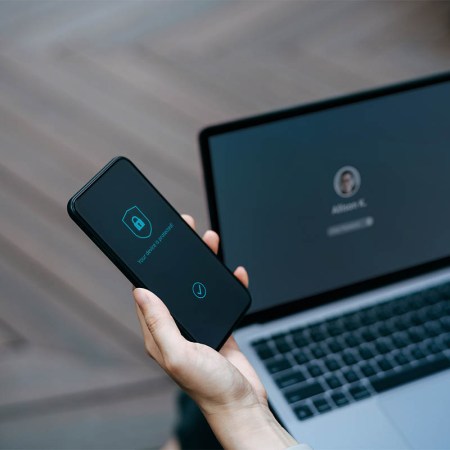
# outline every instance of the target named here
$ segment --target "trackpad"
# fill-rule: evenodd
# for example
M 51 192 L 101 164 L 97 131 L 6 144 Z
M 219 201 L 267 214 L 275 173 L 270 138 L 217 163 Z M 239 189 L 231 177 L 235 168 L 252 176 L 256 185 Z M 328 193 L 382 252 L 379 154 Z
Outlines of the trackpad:
M 450 428 L 449 424 L 450 404 L 450 370 L 443 372 L 406 385 L 381 395 L 378 398 L 380 406 L 385 413 L 389 417 L 411 447 L 418 450 L 431 449 L 450 449 Z

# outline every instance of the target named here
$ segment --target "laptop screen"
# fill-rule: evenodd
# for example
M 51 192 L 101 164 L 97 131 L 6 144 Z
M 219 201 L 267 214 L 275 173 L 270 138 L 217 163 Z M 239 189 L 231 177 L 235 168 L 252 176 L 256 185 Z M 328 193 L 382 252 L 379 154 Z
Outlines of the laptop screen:
M 397 93 L 213 135 L 209 139 L 210 156 L 224 261 L 232 269 L 241 264 L 248 269 L 253 303 L 250 312 L 254 312 L 367 280 L 448 256 L 450 249 L 450 81 Z

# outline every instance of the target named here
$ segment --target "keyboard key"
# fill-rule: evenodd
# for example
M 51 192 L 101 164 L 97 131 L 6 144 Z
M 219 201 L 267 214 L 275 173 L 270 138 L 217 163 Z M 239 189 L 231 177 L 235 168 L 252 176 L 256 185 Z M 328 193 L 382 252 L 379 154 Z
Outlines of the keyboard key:
M 361 338 L 366 342 L 371 342 L 375 340 L 377 336 L 376 335 L 371 329 L 366 329 L 361 332 Z
M 349 401 L 348 398 L 341 392 L 339 391 L 332 394 L 331 397 L 335 404 L 339 407 L 346 405 L 350 402 Z
M 325 398 L 321 397 L 316 399 L 313 402 L 314 406 L 315 406 L 319 413 L 323 413 L 327 411 L 331 410 L 331 406 L 327 400 Z
M 444 328 L 443 327 L 439 321 L 433 321 L 435 322 L 431 322 L 424 324 L 424 329 L 428 337 L 435 337 L 439 335 L 444 332 Z
M 442 341 L 442 344 L 444 348 L 450 349 L 450 335 L 448 335 L 444 337 Z
M 352 369 L 348 369 L 344 371 L 343 374 L 346 380 L 350 383 L 357 381 L 359 378 L 355 371 L 351 370 Z
M 392 342 L 395 347 L 399 349 L 403 348 L 410 344 L 410 340 L 409 339 L 405 333 L 396 333 L 392 338 Z
M 299 371 L 295 369 L 294 369 L 276 378 L 275 377 L 275 381 L 280 388 L 284 388 L 292 385 L 297 384 L 306 380 L 305 376 Z
M 310 359 L 305 352 L 298 352 L 294 354 L 294 358 L 298 364 L 303 365 L 307 363 Z
M 420 327 L 414 327 L 416 328 L 411 329 L 408 331 L 408 335 L 410 339 L 413 343 L 417 343 L 420 342 L 425 338 L 425 334 L 422 329 L 418 328 Z
M 392 317 L 392 307 L 391 302 L 387 302 L 380 304 L 377 308 L 377 317 L 379 321 L 384 321 Z
M 341 386 L 342 384 L 342 383 L 337 376 L 333 375 L 331 375 L 326 377 L 325 376 L 325 380 L 328 385 L 331 389 L 334 389 Z
M 447 316 L 440 319 L 440 323 L 442 324 L 444 330 L 448 332 L 450 332 L 450 316 Z
M 340 367 L 340 365 L 337 359 L 333 357 L 332 357 L 325 359 L 325 364 L 327 368 L 331 371 L 334 371 L 339 369 Z
M 416 326 L 419 326 L 426 322 L 426 318 L 421 314 L 418 312 L 416 311 L 412 313 L 410 319 L 412 324 Z
M 382 360 L 377 361 L 379 366 L 383 371 L 387 371 L 392 369 L 393 367 L 391 363 L 385 358 L 380 359 Z
M 408 363 L 409 361 L 409 359 L 405 356 L 406 355 L 402 353 L 398 353 L 394 355 L 394 361 L 399 365 L 404 365 Z
M 366 308 L 361 311 L 360 314 L 360 318 L 361 324 L 367 326 L 372 325 L 378 321 L 378 320 L 376 312 L 376 307 L 369 307 L 371 308 Z
M 330 349 L 333 353 L 337 353 L 341 351 L 344 347 L 340 341 L 336 340 L 332 340 L 332 341 L 328 343 L 328 345 Z
M 323 370 L 316 364 L 310 364 L 306 366 L 309 372 L 312 377 L 317 377 L 323 374 Z
M 378 325 L 377 331 L 379 335 L 383 336 L 387 336 L 392 333 L 391 332 L 392 330 L 388 327 L 386 323 L 380 323 L 382 324 Z
M 322 347 L 318 345 L 312 347 L 311 352 L 316 359 L 318 359 L 323 358 L 326 354 L 326 353 Z
M 262 344 L 266 344 L 268 343 L 268 339 L 264 338 L 262 338 L 252 342 L 252 346 L 255 347 L 256 347 Z
M 344 340 L 347 346 L 350 347 L 355 347 L 359 345 L 360 343 L 360 341 L 356 339 L 356 337 L 352 334 L 347 334 L 344 338 Z
M 426 305 L 428 305 L 433 304 L 438 302 L 443 298 L 438 288 L 428 289 L 426 296 Z
M 295 408 L 294 407 L 294 412 L 299 420 L 303 421 L 313 416 L 313 412 L 309 406 L 305 405 L 301 405 Z
M 291 368 L 291 363 L 285 358 L 279 358 L 277 359 L 271 360 L 266 362 L 266 367 L 268 371 L 272 374 Z
M 349 392 L 354 399 L 356 400 L 360 400 L 364 398 L 370 397 L 370 393 L 367 389 L 367 388 L 362 385 L 358 384 L 359 385 L 352 386 L 349 390 Z
M 440 346 L 435 342 L 429 342 L 426 346 L 426 348 L 429 354 L 434 354 L 438 353 L 442 350 Z
M 390 350 L 391 350 L 386 341 L 382 340 L 378 340 L 375 345 L 377 350 L 380 354 L 385 354 L 390 352 Z
M 274 340 L 275 345 L 279 353 L 286 353 L 290 351 L 291 350 L 291 346 L 289 344 L 286 340 L 284 336 L 283 337 L 279 337 L 275 339 Z
M 344 328 L 348 331 L 353 331 L 360 327 L 362 325 L 361 324 L 358 313 L 351 313 L 342 317 L 343 324 Z
M 388 375 L 383 375 L 376 378 L 370 379 L 372 386 L 378 392 L 383 392 L 387 390 L 401 385 L 424 377 L 437 372 L 450 368 L 450 359 L 443 356 L 441 356 L 431 361 L 423 360 L 419 366 L 405 368 L 400 372 L 395 372 Z
M 376 374 L 376 372 L 372 364 L 368 363 L 366 363 L 359 368 L 366 377 L 370 377 Z
M 373 352 L 369 347 L 365 346 L 364 346 L 359 349 L 359 353 L 362 359 L 364 360 L 368 360 L 374 357 L 374 353 Z
M 404 314 L 409 311 L 407 300 L 407 296 L 406 298 L 400 299 L 394 302 L 392 310 L 394 315 L 398 316 Z
M 401 317 L 397 317 L 393 320 L 393 324 L 394 328 L 398 331 L 401 331 L 405 330 L 410 326 L 409 322 L 405 316 L 399 316 Z
M 421 308 L 426 305 L 427 300 L 427 296 L 422 292 L 420 292 L 409 296 L 408 302 L 409 310 L 411 310 L 415 309 L 416 310 Z
M 343 333 L 344 331 L 344 327 L 343 329 L 342 322 L 338 319 L 334 319 L 326 323 L 326 327 L 327 331 L 330 336 L 337 336 Z
M 434 320 L 438 319 L 443 315 L 443 311 L 440 305 L 441 304 L 435 304 L 428 309 L 426 315 L 428 320 Z
M 254 348 L 258 355 L 262 360 L 268 359 L 276 355 L 273 349 L 269 347 L 270 346 L 265 343 L 254 346 Z
M 295 344 L 298 348 L 302 348 L 308 346 L 309 342 L 309 341 L 305 335 L 304 331 L 303 330 L 300 332 L 295 332 L 292 334 L 292 338 Z
M 317 382 L 312 382 L 314 383 L 305 384 L 285 392 L 284 393 L 285 397 L 289 403 L 294 403 L 301 400 L 304 400 L 310 397 L 323 393 L 324 391 L 323 387 Z
M 310 328 L 310 333 L 311 339 L 315 342 L 319 342 L 325 339 L 326 337 L 326 335 L 320 326 L 315 326 Z
M 284 339 L 287 335 L 287 333 L 278 333 L 276 334 L 271 336 L 271 337 L 273 340 Z
M 419 360 L 425 357 L 426 356 L 423 352 L 419 347 L 412 348 L 410 352 L 412 359 L 417 360 Z
M 354 354 L 350 352 L 346 351 L 342 356 L 342 358 L 347 365 L 352 365 L 358 362 Z

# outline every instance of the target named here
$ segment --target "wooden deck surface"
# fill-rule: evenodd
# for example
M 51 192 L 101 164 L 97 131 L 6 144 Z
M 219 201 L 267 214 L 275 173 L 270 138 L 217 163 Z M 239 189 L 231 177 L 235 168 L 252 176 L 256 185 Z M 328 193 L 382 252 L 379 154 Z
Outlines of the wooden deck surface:
M 450 2 L 416 1 L 232 1 L 228 0 L 174 1 L 0 1 L 0 287 L 0 449 L 90 448 L 94 449 L 157 448 L 168 436 L 173 423 L 176 387 L 144 353 L 128 282 L 66 216 L 66 199 L 114 155 L 125 154 L 135 161 L 179 211 L 194 214 L 201 231 L 209 224 L 197 144 L 197 133 L 205 125 L 403 80 L 450 69 Z

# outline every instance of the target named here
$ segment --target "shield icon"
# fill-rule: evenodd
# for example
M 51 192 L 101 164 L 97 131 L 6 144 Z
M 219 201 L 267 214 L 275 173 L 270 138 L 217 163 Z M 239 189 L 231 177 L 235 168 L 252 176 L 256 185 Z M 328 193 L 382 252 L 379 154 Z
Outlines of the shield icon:
M 122 221 L 129 230 L 137 237 L 143 239 L 149 238 L 152 233 L 152 225 L 150 221 L 144 213 L 137 206 L 133 206 L 126 210 L 122 218 Z

